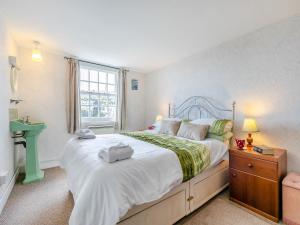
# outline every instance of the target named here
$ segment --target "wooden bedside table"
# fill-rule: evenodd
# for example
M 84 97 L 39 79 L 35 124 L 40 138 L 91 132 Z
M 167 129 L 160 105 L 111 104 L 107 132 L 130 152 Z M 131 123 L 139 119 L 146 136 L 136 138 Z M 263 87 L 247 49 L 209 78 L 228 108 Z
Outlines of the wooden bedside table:
M 280 149 L 275 149 L 275 153 L 273 156 L 269 155 L 263 155 L 254 151 L 238 150 L 233 148 L 229 150 L 230 184 L 230 199 L 235 202 L 263 216 L 276 222 L 278 222 L 281 216 L 281 182 L 285 175 L 287 170 L 287 155 L 286 150 Z

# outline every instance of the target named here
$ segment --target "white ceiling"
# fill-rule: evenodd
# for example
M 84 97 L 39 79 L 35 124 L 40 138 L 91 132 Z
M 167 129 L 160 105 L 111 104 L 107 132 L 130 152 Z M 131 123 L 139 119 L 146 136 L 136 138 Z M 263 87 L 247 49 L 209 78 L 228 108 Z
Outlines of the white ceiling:
M 80 0 L 0 0 L 0 10 L 6 21 L 15 39 L 20 46 L 32 47 L 32 40 L 40 41 L 44 50 L 58 51 L 64 54 L 73 55 L 84 59 L 116 66 L 123 66 L 143 72 L 153 71 L 200 51 L 204 50 L 267 25 L 292 16 L 300 12 L 300 0 L 294 0 L 176 0 Z

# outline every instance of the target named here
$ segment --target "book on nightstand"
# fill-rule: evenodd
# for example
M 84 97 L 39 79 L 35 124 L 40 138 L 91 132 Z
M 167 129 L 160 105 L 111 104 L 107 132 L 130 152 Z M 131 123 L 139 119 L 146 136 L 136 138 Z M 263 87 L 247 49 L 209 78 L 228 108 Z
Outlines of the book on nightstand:
M 274 149 L 270 147 L 263 145 L 259 145 L 257 146 L 253 146 L 253 150 L 259 153 L 266 155 L 274 155 Z

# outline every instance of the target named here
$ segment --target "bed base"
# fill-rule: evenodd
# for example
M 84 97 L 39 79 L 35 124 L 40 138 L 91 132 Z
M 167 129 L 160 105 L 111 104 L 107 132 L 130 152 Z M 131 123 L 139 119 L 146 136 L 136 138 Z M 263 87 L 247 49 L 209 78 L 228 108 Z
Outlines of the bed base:
M 128 212 L 121 220 L 118 224 L 119 225 L 172 225 L 204 204 L 228 186 L 228 161 L 224 159 L 219 165 L 204 172 L 190 180 L 179 185 L 159 200 L 149 203 L 137 206 L 128 211 Z

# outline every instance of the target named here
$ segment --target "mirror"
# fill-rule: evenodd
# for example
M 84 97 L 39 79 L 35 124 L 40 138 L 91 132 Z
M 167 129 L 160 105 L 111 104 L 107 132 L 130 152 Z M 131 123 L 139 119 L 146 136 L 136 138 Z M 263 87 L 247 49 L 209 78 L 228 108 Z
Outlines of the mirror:
M 18 76 L 17 71 L 20 70 L 17 66 L 17 60 L 15 56 L 9 56 L 8 59 L 9 63 L 11 67 L 10 72 L 10 79 L 11 89 L 14 94 L 17 91 L 18 87 Z
M 14 94 L 18 89 L 18 79 L 17 68 L 14 66 L 12 66 L 10 72 L 10 77 L 11 89 Z

